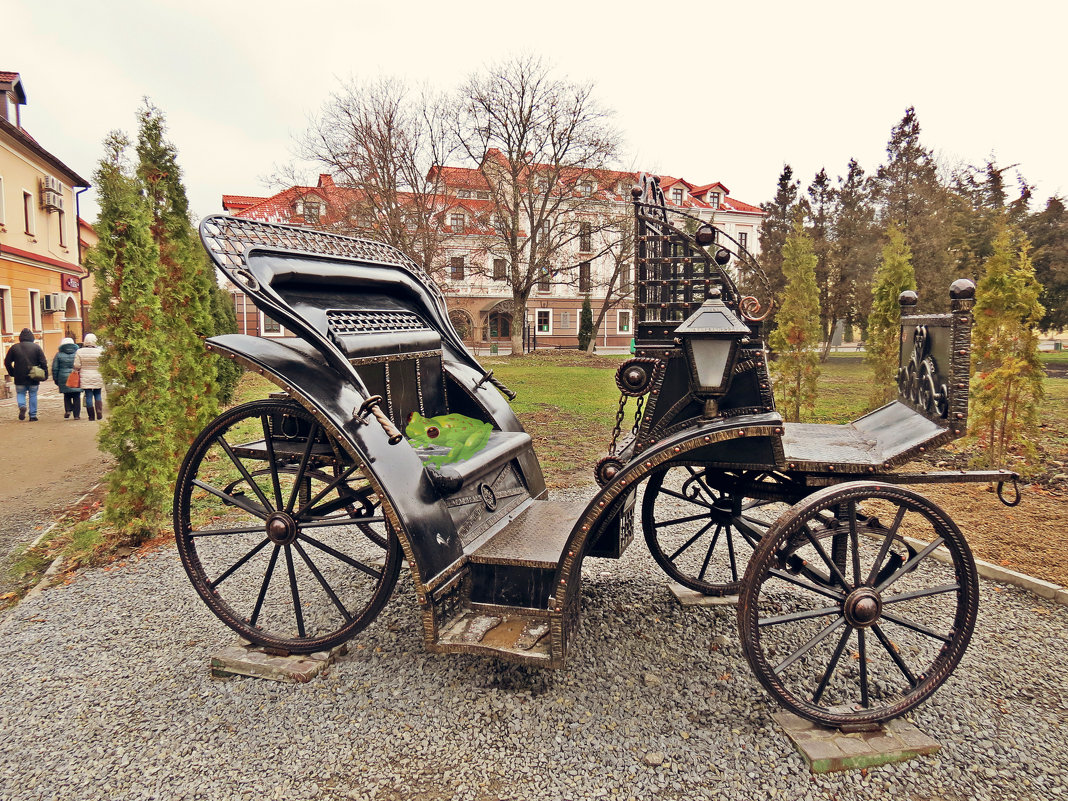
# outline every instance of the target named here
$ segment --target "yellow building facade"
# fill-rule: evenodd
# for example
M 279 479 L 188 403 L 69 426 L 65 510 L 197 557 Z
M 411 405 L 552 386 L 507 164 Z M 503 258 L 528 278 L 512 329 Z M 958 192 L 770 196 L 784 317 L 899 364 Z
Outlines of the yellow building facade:
M 19 73 L 0 71 L 0 345 L 5 353 L 23 328 L 30 328 L 50 360 L 63 337 L 69 336 L 80 342 L 87 327 L 83 281 L 87 274 L 81 265 L 81 241 L 83 237 L 78 218 L 78 195 L 89 183 L 43 147 L 21 126 L 26 96 Z

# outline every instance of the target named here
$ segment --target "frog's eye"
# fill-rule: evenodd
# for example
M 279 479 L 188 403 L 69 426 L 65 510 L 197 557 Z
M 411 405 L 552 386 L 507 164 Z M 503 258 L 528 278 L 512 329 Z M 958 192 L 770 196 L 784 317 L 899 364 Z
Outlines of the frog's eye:
M 431 426 L 426 429 L 426 435 L 430 438 L 436 438 L 439 436 L 440 432 L 438 428 L 434 426 Z

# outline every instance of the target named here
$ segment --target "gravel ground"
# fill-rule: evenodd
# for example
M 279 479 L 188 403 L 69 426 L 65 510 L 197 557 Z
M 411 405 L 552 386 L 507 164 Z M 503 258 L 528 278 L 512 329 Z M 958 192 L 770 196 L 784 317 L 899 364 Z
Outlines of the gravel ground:
M 982 581 L 980 620 L 970 649 L 952 677 L 911 719 L 945 746 L 939 754 L 900 765 L 814 778 L 769 717 L 776 707 L 752 677 L 738 645 L 734 611 L 678 607 L 640 541 L 619 561 L 587 560 L 583 596 L 584 623 L 564 671 L 539 671 L 475 657 L 429 655 L 423 649 L 414 596 L 403 572 L 396 593 L 382 614 L 325 676 L 299 687 L 252 679 L 212 680 L 207 672 L 210 655 L 235 639 L 196 597 L 171 547 L 108 569 L 91 570 L 16 607 L 0 636 L 0 799 L 37 799 L 533 799 L 644 798 L 671 799 L 833 798 L 970 799 L 1068 799 L 1065 660 L 1068 642 L 1068 610 L 1014 588 Z

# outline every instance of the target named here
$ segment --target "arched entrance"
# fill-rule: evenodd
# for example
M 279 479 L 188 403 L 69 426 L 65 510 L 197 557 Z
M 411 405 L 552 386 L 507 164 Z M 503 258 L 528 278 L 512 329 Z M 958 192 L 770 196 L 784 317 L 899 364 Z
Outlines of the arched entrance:
M 509 299 L 502 299 L 489 304 L 481 310 L 482 322 L 482 340 L 488 342 L 497 342 L 510 341 L 512 334 L 512 329 L 514 317 L 512 311 L 513 302 Z
M 472 342 L 474 337 L 475 329 L 472 317 L 467 311 L 460 309 L 449 310 L 449 319 L 461 340 L 465 342 Z
M 62 321 L 64 332 L 64 337 L 69 337 L 80 343 L 82 339 L 83 329 L 79 305 L 74 295 L 68 294 L 65 301 Z

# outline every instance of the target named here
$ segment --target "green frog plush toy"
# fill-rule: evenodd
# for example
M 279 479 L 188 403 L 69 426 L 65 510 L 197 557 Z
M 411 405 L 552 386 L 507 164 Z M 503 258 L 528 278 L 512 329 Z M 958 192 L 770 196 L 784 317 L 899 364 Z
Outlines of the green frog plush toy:
M 438 446 L 451 449 L 446 453 L 434 453 L 425 460 L 440 468 L 442 465 L 467 459 L 486 446 L 492 429 L 492 424 L 476 420 L 456 413 L 427 418 L 414 411 L 409 418 L 405 431 L 410 443 L 414 447 Z

